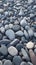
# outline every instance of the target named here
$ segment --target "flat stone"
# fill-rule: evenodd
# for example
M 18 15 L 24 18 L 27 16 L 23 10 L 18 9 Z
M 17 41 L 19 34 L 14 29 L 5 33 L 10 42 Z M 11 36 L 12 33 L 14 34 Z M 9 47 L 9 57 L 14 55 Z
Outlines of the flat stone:
M 12 46 L 11 45 L 8 49 L 9 54 L 13 56 L 17 55 L 18 54 L 18 50 L 14 47 Z
M 4 63 L 4 65 L 12 65 L 12 62 L 10 60 L 6 60 Z
M 6 46 L 2 45 L 0 49 L 0 53 L 4 54 L 2 55 L 7 55 L 8 53 L 8 51 Z
M 15 33 L 17 36 L 23 36 L 23 32 L 20 30 Z
M 9 29 L 5 32 L 6 35 L 10 40 L 14 40 L 15 38 L 15 34 L 13 30 Z
M 28 49 L 32 49 L 34 47 L 34 43 L 30 41 L 30 42 L 27 43 L 26 46 Z
M 23 61 L 22 60 L 20 56 L 14 56 L 13 61 L 14 65 L 21 65 L 19 64 Z

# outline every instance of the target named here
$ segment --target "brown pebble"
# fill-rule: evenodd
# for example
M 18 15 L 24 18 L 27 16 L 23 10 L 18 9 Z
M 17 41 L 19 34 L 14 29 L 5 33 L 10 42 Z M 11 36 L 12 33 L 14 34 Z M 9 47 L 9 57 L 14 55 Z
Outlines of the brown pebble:
M 36 65 L 36 57 L 33 51 L 33 50 L 30 49 L 29 52 L 30 57 L 33 64 L 34 65 Z

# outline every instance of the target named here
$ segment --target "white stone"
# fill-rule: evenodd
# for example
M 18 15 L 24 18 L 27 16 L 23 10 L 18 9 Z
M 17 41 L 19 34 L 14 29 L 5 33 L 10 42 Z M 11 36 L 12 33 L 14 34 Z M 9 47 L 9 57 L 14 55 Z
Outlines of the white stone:
M 34 43 L 30 41 L 30 42 L 27 43 L 26 46 L 29 50 L 30 49 L 34 47 Z
M 17 55 L 18 54 L 18 50 L 14 47 L 12 46 L 11 45 L 8 49 L 9 54 L 13 56 Z

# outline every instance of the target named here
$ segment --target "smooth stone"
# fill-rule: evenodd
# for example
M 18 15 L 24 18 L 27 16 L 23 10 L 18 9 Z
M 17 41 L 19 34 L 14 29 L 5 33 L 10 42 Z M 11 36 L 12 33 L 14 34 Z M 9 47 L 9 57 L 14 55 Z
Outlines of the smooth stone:
M 25 29 L 24 31 L 24 35 L 26 39 L 29 39 L 29 36 L 27 31 Z
M 34 34 L 34 33 L 32 29 L 29 29 L 28 32 L 30 39 Z
M 34 53 L 36 54 L 36 49 L 34 49 Z
M 28 2 L 30 5 L 33 1 L 34 0 L 29 0 L 31 1 L 28 0 Z
M 5 32 L 5 28 L 3 27 L 1 27 L 1 32 L 4 33 Z
M 3 45 L 1 45 L 0 52 L 1 53 L 4 55 L 7 55 L 8 53 L 7 47 Z
M 2 38 L 2 33 L 0 33 L 0 41 Z
M 5 44 L 6 45 L 10 43 L 10 40 L 6 39 L 2 39 L 4 40 L 0 40 L 0 44 Z
M 28 61 L 31 59 L 29 58 L 28 54 L 25 49 L 22 48 L 21 51 L 22 55 L 23 55 L 25 60 Z
M 22 61 L 20 65 L 27 65 L 26 62 Z
M 25 30 L 27 30 L 27 32 L 30 28 L 31 27 L 27 25 L 26 27 L 25 25 Z
M 14 40 L 15 38 L 15 34 L 13 30 L 9 29 L 5 32 L 6 35 L 10 40 Z
M 10 30 L 13 26 L 13 24 L 9 24 L 9 25 Z
M 12 62 L 10 60 L 6 60 L 4 63 L 4 65 L 12 65 Z
M 22 60 L 20 56 L 14 56 L 13 60 L 13 64 L 16 65 L 21 65 L 19 64 L 23 61 Z
M 21 51 L 21 48 L 23 48 L 23 44 L 20 44 L 20 43 L 16 45 L 17 50 L 20 51 Z
M 10 45 L 15 46 L 19 43 L 19 38 L 18 40 L 17 38 L 13 40 L 10 44 Z
M 0 8 L 0 13 L 5 12 L 3 11 L 5 10 Z
M 23 27 L 25 27 L 27 24 L 27 22 L 24 17 L 22 21 L 21 19 L 20 25 Z
M 0 59 L 0 65 L 2 65 L 2 61 Z
M 34 43 L 30 41 L 30 42 L 27 43 L 26 46 L 28 49 L 32 49 L 34 47 Z
M 30 62 L 28 62 L 28 65 L 34 65 Z
M 19 24 L 19 21 L 17 20 L 15 20 L 14 24 L 17 25 Z
M 9 54 L 12 56 L 14 56 L 18 54 L 18 50 L 14 47 L 12 46 L 11 45 L 8 49 Z
M 15 33 L 17 36 L 23 36 L 23 32 L 20 30 Z
M 14 25 L 12 28 L 15 32 L 19 30 L 20 30 L 20 26 L 18 25 Z

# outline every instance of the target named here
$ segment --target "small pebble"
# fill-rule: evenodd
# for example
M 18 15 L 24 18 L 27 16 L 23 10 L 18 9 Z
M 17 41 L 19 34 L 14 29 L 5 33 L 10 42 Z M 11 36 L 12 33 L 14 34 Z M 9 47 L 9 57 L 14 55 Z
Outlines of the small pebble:
M 34 47 L 34 43 L 30 41 L 30 42 L 27 43 L 26 46 L 28 49 L 32 49 Z
M 14 47 L 12 46 L 11 45 L 8 49 L 9 54 L 12 56 L 14 56 L 18 54 L 18 50 Z

